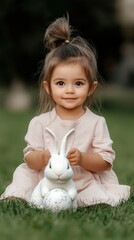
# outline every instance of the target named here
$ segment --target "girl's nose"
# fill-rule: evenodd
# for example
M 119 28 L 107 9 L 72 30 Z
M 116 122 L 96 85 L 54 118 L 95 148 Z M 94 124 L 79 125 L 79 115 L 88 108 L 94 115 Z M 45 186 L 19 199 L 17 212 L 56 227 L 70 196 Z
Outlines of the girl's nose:
M 66 87 L 65 92 L 68 93 L 74 93 L 75 91 L 74 90 L 74 86 L 70 85 L 69 85 L 67 86 Z

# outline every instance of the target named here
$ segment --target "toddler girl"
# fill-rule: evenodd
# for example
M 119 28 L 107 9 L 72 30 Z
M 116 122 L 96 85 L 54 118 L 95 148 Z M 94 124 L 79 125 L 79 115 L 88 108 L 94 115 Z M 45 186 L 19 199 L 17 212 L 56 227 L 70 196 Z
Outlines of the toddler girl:
M 23 199 L 29 202 L 33 190 L 38 183 L 43 177 L 43 170 L 47 164 L 50 157 L 48 149 L 48 145 L 51 141 L 46 134 L 45 128 L 48 127 L 53 131 L 58 138 L 59 147 L 63 137 L 70 129 L 75 128 L 75 133 L 72 147 L 67 156 L 73 169 L 73 179 L 75 183 L 78 194 L 78 206 L 86 206 L 103 203 L 115 206 L 128 199 L 130 194 L 130 187 L 125 185 L 119 185 L 117 177 L 112 168 L 115 154 L 112 148 L 112 141 L 110 137 L 106 122 L 104 117 L 97 115 L 90 110 L 91 98 L 98 84 L 97 77 L 98 73 L 96 60 L 94 52 L 89 45 L 86 40 L 79 36 L 73 37 L 73 31 L 67 19 L 63 17 L 57 19 L 52 23 L 48 27 L 45 34 L 45 45 L 48 50 L 41 75 L 41 80 L 40 101 L 41 111 L 40 115 L 33 118 L 30 123 L 25 138 L 27 145 L 24 150 L 24 163 L 17 167 L 14 173 L 12 182 L 6 189 L 0 199 L 14 197 Z

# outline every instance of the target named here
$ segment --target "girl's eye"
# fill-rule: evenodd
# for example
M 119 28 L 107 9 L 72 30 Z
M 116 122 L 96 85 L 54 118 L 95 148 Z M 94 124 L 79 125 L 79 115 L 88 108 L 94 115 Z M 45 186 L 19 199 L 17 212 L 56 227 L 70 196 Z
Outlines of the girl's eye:
M 57 84 L 55 85 L 63 86 L 64 84 L 64 82 L 63 81 L 59 81 L 55 83 Z
M 75 83 L 76 86 L 80 86 L 84 85 L 83 82 L 79 81 Z

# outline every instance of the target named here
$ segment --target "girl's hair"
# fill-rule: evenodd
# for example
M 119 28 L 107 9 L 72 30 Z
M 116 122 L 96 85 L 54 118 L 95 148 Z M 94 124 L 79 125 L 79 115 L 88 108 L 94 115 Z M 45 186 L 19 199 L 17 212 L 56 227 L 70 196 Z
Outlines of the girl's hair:
M 64 63 L 62 62 L 69 63 L 80 62 L 80 63 L 85 71 L 85 73 L 89 82 L 89 86 L 91 86 L 94 81 L 97 81 L 97 75 L 98 75 L 96 59 L 94 50 L 85 39 L 79 36 L 73 37 L 74 32 L 73 28 L 69 25 L 69 20 L 67 15 L 67 19 L 66 17 L 62 17 L 57 19 L 53 22 L 50 24 L 46 30 L 44 38 L 45 46 L 48 51 L 48 52 L 45 59 L 43 68 L 40 77 L 40 85 L 41 83 L 40 90 L 40 112 L 46 112 L 51 110 L 55 105 L 50 92 L 49 96 L 43 87 L 43 81 L 47 81 L 50 89 L 50 82 L 52 73 L 57 64 Z M 90 96 L 86 105 L 91 105 L 91 98 Z

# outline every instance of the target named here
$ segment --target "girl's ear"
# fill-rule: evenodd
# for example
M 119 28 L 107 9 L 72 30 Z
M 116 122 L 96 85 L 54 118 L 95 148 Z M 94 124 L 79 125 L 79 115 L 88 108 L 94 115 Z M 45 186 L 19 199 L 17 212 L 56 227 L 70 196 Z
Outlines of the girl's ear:
M 50 90 L 49 87 L 48 82 L 44 81 L 43 84 L 43 86 L 47 93 L 50 94 Z
M 89 89 L 88 96 L 92 95 L 92 94 L 96 89 L 98 85 L 98 82 L 96 81 L 94 81 L 90 87 Z

